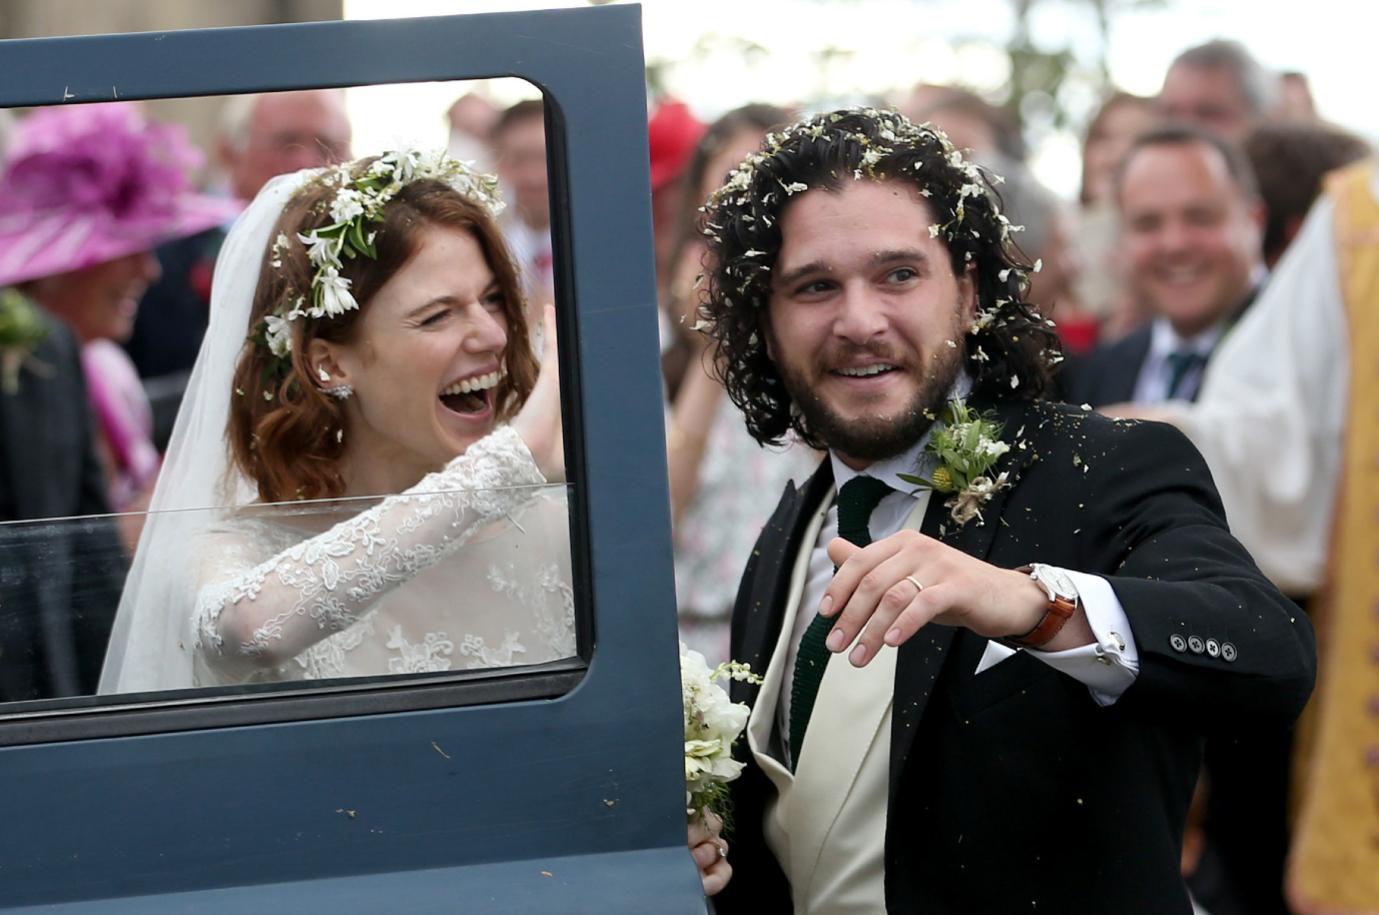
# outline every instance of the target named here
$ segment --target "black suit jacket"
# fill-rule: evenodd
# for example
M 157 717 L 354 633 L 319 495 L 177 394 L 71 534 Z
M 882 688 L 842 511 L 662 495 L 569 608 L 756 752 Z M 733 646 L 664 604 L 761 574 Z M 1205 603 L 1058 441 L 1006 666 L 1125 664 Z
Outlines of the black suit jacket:
M 108 517 L 85 517 L 107 513 L 104 478 L 93 444 L 93 426 L 76 342 L 61 323 L 45 315 L 51 331 L 22 367 L 16 393 L 0 392 L 0 521 L 25 523 L 0 525 L 0 702 L 90 693 L 95 689 L 123 580 L 126 561 L 112 522 Z M 32 519 L 62 519 L 35 523 Z
M 1144 325 L 1117 341 L 1094 349 L 1080 357 L 1069 357 L 1060 376 L 1060 384 L 1064 400 L 1075 405 L 1086 403 L 1093 407 L 1132 402 L 1138 378 L 1151 347 L 1152 325 Z
M 899 649 L 894 695 L 885 853 L 885 886 L 888 911 L 930 913 L 1187 913 L 1191 910 L 1179 873 L 1181 836 L 1206 734 L 1287 726 L 1302 709 L 1315 675 L 1315 645 L 1308 621 L 1265 579 L 1228 531 L 1206 464 L 1181 434 L 1165 425 L 1116 422 L 1063 405 L 1007 403 L 998 407 L 1012 449 L 998 469 L 1009 470 L 1014 484 L 987 505 L 984 524 L 953 525 L 941 497 L 932 498 L 922 530 L 969 554 L 1008 568 L 1039 561 L 1107 577 L 1126 611 L 1139 652 L 1140 671 L 1134 684 L 1110 708 L 1096 705 L 1086 686 L 1023 652 L 975 675 L 986 640 L 967 631 L 931 624 Z M 830 488 L 828 461 L 801 491 L 788 488 L 749 560 L 732 621 L 733 656 L 765 671 L 785 614 L 790 574 L 810 514 Z M 733 882 L 715 902 L 721 914 L 791 912 L 790 887 L 761 835 L 764 807 L 774 789 L 741 740 L 738 753 L 748 766 L 734 786 Z M 1231 657 L 1178 647 L 1190 639 L 1232 645 Z M 734 682 L 734 699 L 752 703 L 758 687 Z

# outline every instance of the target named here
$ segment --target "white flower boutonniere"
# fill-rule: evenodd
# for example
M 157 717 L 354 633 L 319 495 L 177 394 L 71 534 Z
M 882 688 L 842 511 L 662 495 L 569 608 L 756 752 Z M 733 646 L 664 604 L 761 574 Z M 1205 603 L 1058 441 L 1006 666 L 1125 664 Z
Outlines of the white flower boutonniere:
M 762 682 L 746 664 L 731 661 L 709 669 L 703 655 L 680 644 L 680 655 L 684 725 L 684 742 L 687 814 L 693 818 L 709 807 L 726 820 L 726 785 L 740 775 L 744 764 L 732 759 L 732 748 L 746 726 L 750 710 L 744 703 L 732 703 L 718 681 L 725 678 L 756 683 Z
M 0 289 L 0 389 L 7 395 L 17 394 L 19 387 L 19 374 L 22 367 L 31 357 L 33 350 L 48 336 L 49 328 L 37 311 L 35 306 L 23 294 L 12 288 Z
M 961 526 L 974 518 L 983 523 L 982 509 L 996 493 L 1010 485 L 1008 471 L 992 476 L 992 470 L 1000 458 L 1011 449 L 1000 437 L 1002 428 L 991 415 L 973 412 L 960 399 L 950 402 L 931 434 L 925 453 L 933 455 L 939 463 L 930 479 L 900 473 L 902 479 L 951 496 L 946 503 L 953 520 Z

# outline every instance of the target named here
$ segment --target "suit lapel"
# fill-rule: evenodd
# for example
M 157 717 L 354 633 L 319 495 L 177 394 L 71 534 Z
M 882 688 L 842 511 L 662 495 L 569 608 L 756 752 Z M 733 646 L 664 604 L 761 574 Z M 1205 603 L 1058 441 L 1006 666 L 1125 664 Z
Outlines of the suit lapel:
M 38 308 L 51 330 L 24 363 L 20 373 L 20 391 L 15 395 L 0 395 L 9 400 L 4 433 L 22 448 L 10 448 L 10 472 L 12 506 L 18 518 L 44 518 L 73 514 L 76 510 L 76 493 L 80 492 L 82 463 L 91 444 L 86 431 L 93 427 L 78 347 L 66 326 Z M 28 459 L 32 455 L 43 455 L 41 460 Z
M 758 544 L 758 554 L 752 558 L 757 563 L 748 593 L 741 595 L 734 611 L 735 625 L 740 620 L 740 639 L 734 644 L 734 658 L 747 663 L 758 673 L 764 672 L 769 665 L 783 621 L 791 608 L 787 607 L 793 567 L 814 510 L 832 486 L 832 468 L 826 459 L 801 489 L 789 483 Z M 733 699 L 755 705 L 760 687 L 735 680 L 732 686 Z
M 1126 358 L 1118 360 L 1117 366 L 1112 369 L 1117 373 L 1114 382 L 1110 386 L 1109 397 L 1103 398 L 1105 402 L 1115 402 L 1128 403 L 1134 400 L 1140 377 L 1149 356 L 1152 339 L 1152 326 L 1145 326 L 1136 331 L 1126 341 Z
M 999 402 L 993 406 L 974 399 L 971 405 L 977 411 L 993 411 L 1002 426 L 1001 438 L 1012 448 L 991 472 L 996 475 L 1006 471 L 1010 485 L 996 493 L 982 510 L 982 518 L 959 526 L 951 517 L 947 497 L 936 493 L 931 497 L 920 532 L 983 561 L 989 555 L 1010 493 L 1020 482 L 1022 472 L 1036 457 L 1030 449 L 1019 446 L 1027 436 L 1023 425 L 1033 417 L 1029 405 L 1023 402 Z M 956 632 L 953 627 L 930 624 L 898 649 L 891 740 L 889 805 L 894 806 L 899 783 L 921 719 Z

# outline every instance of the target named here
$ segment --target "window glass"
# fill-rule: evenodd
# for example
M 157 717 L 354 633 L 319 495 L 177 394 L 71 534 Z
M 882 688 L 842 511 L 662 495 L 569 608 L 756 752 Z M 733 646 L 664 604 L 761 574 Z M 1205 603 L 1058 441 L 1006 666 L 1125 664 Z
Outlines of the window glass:
M 219 696 L 300 690 L 319 681 L 450 678 L 457 672 L 542 664 L 576 656 L 575 604 L 558 385 L 543 377 L 545 304 L 554 301 L 556 283 L 543 104 L 538 90 L 521 79 L 497 79 L 13 111 L 0 217 L 0 698 L 0 713 L 104 704 L 106 696 L 214 688 Z

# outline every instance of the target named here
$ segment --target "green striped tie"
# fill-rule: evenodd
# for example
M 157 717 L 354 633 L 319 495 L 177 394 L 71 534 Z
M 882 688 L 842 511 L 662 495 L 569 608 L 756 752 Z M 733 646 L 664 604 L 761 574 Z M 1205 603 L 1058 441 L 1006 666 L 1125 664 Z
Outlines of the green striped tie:
M 825 641 L 836 618 L 816 615 L 802 636 L 797 655 L 791 691 L 790 740 L 792 771 L 798 763 L 806 732 L 829 656 Z M 872 542 L 868 526 L 871 513 L 882 498 L 894 490 L 883 482 L 866 476 L 857 476 L 845 483 L 838 493 L 838 535 L 857 546 L 866 546 Z

